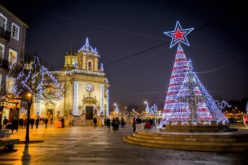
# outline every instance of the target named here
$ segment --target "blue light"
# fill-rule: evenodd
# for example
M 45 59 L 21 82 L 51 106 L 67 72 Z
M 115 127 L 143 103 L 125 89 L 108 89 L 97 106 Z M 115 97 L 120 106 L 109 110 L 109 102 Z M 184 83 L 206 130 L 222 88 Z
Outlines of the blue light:
M 62 96 L 64 90 L 62 84 L 58 83 L 58 82 L 57 78 L 42 65 L 41 65 L 39 60 L 38 57 L 34 57 L 32 61 L 25 63 L 23 68 L 16 78 L 15 79 L 15 84 L 13 88 L 14 90 L 14 94 L 18 96 L 28 91 L 40 99 L 44 99 L 48 100 L 52 98 L 56 98 L 55 96 L 59 97 Z
M 188 41 L 187 36 L 190 32 L 194 30 L 194 28 L 182 29 L 182 28 L 179 21 L 177 21 L 176 24 L 175 29 L 173 31 L 165 32 L 163 33 L 166 35 L 172 38 L 170 45 L 170 49 L 171 48 L 177 44 L 181 45 L 180 44 L 180 43 L 184 44 L 188 46 L 190 46 L 190 45 Z

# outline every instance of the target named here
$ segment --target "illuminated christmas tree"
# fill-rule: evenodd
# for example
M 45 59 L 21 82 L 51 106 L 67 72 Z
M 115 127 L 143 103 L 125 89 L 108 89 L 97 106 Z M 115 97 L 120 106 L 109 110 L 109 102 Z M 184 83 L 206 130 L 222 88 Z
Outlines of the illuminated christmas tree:
M 176 97 L 185 78 L 186 73 L 189 71 L 188 61 L 182 48 L 180 44 L 178 46 L 174 64 L 173 66 L 172 73 L 170 79 L 169 85 L 165 102 L 165 104 L 163 112 L 163 119 L 161 120 L 166 120 L 163 122 L 170 121 L 168 120 L 172 117 L 172 113 L 175 111 L 173 109 L 177 103 Z
M 213 101 L 208 98 L 210 97 L 206 91 L 204 87 L 199 80 L 197 76 L 193 71 L 193 69 L 190 59 L 189 62 L 189 71 L 186 73 L 185 78 L 176 97 L 176 102 L 172 108 L 172 113 L 171 117 L 168 121 L 181 121 L 188 122 L 186 121 L 197 122 L 201 121 L 203 122 L 220 121 L 224 121 L 226 120 L 224 116 L 220 111 L 217 106 L 213 107 L 215 103 L 211 104 L 212 102 Z
M 174 31 L 167 32 L 163 33 L 173 38 L 172 39 L 170 47 L 172 47 L 178 43 L 177 51 L 168 89 L 163 112 L 162 117 L 161 126 L 170 122 L 200 122 L 209 122 L 213 121 L 222 122 L 226 122 L 227 119 L 222 113 L 216 104 L 214 100 L 209 94 L 203 85 L 200 81 L 195 72 L 193 72 L 193 68 L 190 60 L 187 59 L 183 50 L 180 43 L 182 43 L 188 46 L 190 45 L 186 37 L 194 28 L 182 29 L 180 24 L 181 23 L 177 22 Z

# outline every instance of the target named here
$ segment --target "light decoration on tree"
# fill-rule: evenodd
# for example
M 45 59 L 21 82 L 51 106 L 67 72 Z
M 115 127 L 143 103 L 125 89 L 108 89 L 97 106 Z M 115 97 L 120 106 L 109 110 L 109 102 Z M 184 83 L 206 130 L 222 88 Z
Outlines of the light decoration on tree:
M 203 95 L 204 95 L 206 99 L 206 103 L 208 108 L 209 109 L 211 114 L 212 114 L 214 122 L 215 121 L 217 121 L 217 123 L 221 123 L 220 122 L 224 123 L 228 122 L 228 120 L 216 104 L 214 99 L 213 98 L 208 92 L 199 79 L 196 75 L 196 73 L 194 73 L 196 78 L 196 80 L 199 85 L 200 89 L 203 93 Z
M 224 122 L 228 120 L 225 117 L 221 112 L 219 108 L 215 103 L 213 99 L 208 93 L 201 82 L 200 81 L 195 72 L 193 72 L 193 68 L 190 59 L 189 62 L 189 70 L 186 74 L 185 79 L 176 97 L 177 104 L 174 104 L 172 115 L 170 121 L 181 121 L 185 122 L 189 121 L 194 122 L 200 122 L 200 121 L 209 123 L 210 121 Z
M 13 88 L 13 90 L 14 94 L 18 96 L 23 94 L 24 93 L 29 92 L 39 99 L 48 100 L 48 101 L 52 99 L 58 98 L 63 95 L 63 88 L 62 84 L 60 84 L 55 76 L 55 75 L 50 72 L 49 72 L 47 68 L 40 64 L 38 57 L 34 57 L 30 62 L 24 64 L 24 66 L 15 79 L 15 84 Z
M 174 64 L 173 66 L 172 73 L 170 79 L 169 85 L 165 102 L 164 109 L 162 115 L 162 119 L 161 123 L 162 125 L 167 123 L 172 116 L 173 112 L 173 108 L 177 103 L 176 97 L 185 78 L 185 76 L 189 69 L 188 61 L 182 48 L 180 44 L 179 44 L 177 48 L 177 51 Z
M 181 46 L 181 43 L 190 46 L 190 45 L 186 37 L 194 28 L 183 29 L 177 20 L 175 30 L 173 31 L 163 33 L 167 35 L 172 38 L 170 45 L 170 48 L 178 44 L 175 60 L 173 67 L 166 98 L 164 108 L 162 115 L 161 126 L 170 122 L 173 124 L 175 124 L 180 121 L 180 122 L 185 123 L 190 122 L 195 124 L 199 122 L 210 123 L 212 121 L 223 122 L 227 122 L 227 119 L 216 104 L 213 98 L 208 92 L 200 81 L 195 72 L 193 72 L 193 68 L 190 60 L 187 59 L 185 54 Z

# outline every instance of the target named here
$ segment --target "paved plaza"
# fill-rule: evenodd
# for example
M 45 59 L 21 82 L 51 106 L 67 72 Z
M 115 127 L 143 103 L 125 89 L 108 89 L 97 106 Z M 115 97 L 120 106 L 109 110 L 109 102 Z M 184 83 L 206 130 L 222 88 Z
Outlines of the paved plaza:
M 11 152 L 0 151 L 0 164 L 11 165 L 31 165 L 48 164 L 71 165 L 75 165 L 79 164 L 86 165 L 91 164 L 98 165 L 116 165 L 120 164 L 141 165 L 185 165 L 214 165 L 221 164 L 225 165 L 232 164 L 236 165 L 243 164 L 247 164 L 248 160 L 244 154 L 216 153 L 183 151 L 164 149 L 142 147 L 125 143 L 120 139 L 124 136 L 126 136 L 131 133 L 131 127 L 121 128 L 118 133 L 109 132 L 107 129 L 100 127 L 87 127 L 79 127 L 57 128 L 46 128 L 32 129 L 30 133 L 30 140 L 44 140 L 44 142 L 36 143 L 32 143 L 28 145 L 22 144 L 15 145 L 15 150 Z M 20 129 L 18 133 L 14 132 L 11 138 L 19 137 L 23 141 L 25 137 L 25 129 Z

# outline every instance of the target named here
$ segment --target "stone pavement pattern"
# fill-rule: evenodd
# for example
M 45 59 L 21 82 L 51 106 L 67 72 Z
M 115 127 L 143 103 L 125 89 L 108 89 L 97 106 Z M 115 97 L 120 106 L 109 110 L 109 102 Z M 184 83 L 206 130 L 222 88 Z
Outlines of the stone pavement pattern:
M 30 140 L 45 140 L 41 143 L 33 143 L 26 146 L 23 144 L 19 144 L 15 146 L 15 151 L 11 152 L 0 152 L 0 164 L 11 165 L 33 165 L 31 164 L 40 165 L 58 164 L 61 165 L 75 165 L 79 164 L 86 165 L 110 165 L 127 164 L 134 165 L 138 164 L 151 165 L 214 165 L 220 164 L 227 165 L 231 164 L 240 165 L 244 164 L 248 161 L 244 154 L 234 154 L 201 152 L 183 151 L 164 149 L 142 147 L 125 143 L 120 139 L 124 136 L 126 136 L 132 132 L 130 127 L 120 129 L 119 133 L 108 132 L 107 129 L 98 127 L 71 127 L 67 128 L 53 128 L 43 129 L 45 128 L 31 130 Z M 23 141 L 25 137 L 25 130 L 19 130 L 19 132 L 12 135 L 12 138 L 18 137 Z

